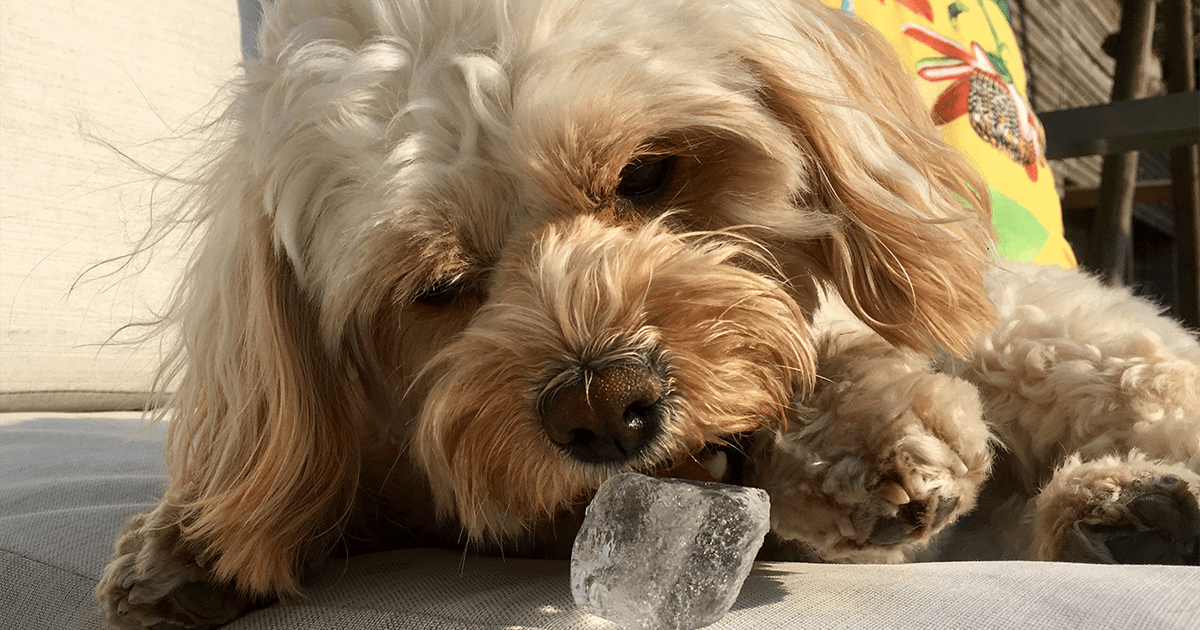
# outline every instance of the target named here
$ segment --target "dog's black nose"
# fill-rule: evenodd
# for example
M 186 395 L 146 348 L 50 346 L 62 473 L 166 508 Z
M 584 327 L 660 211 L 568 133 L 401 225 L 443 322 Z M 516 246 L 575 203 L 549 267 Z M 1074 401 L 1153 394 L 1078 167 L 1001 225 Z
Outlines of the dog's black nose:
M 607 367 L 551 392 L 541 405 L 542 419 L 548 436 L 572 456 L 580 460 L 594 463 L 623 461 L 634 457 L 661 431 L 663 381 L 652 369 L 639 365 L 621 364 Z

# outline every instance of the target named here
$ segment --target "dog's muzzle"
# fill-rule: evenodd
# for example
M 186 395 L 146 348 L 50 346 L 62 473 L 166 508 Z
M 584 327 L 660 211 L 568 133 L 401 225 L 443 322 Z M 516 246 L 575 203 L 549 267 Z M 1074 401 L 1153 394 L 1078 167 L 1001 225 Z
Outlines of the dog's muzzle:
M 623 462 L 637 457 L 661 432 L 666 411 L 663 400 L 665 384 L 654 368 L 634 363 L 622 363 L 595 370 L 591 370 L 548 393 L 539 405 L 544 428 L 551 440 L 574 458 L 589 463 Z

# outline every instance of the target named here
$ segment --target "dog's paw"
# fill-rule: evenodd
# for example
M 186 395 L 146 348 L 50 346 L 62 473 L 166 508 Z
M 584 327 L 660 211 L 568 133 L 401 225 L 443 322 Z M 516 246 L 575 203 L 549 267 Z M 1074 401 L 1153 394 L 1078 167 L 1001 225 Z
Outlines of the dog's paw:
M 930 534 L 938 531 L 959 513 L 958 509 L 960 502 L 959 496 L 944 496 L 939 491 L 901 504 L 897 504 L 893 515 L 891 505 L 885 505 L 886 511 L 877 516 L 871 524 L 867 542 L 877 548 L 886 548 L 911 542 L 919 542 Z M 901 493 L 904 491 L 893 486 L 892 491 Z
M 908 354 L 878 349 L 822 375 L 832 375 L 831 381 L 800 408 L 784 433 L 761 437 L 752 460 L 752 483 L 765 488 L 772 498 L 772 529 L 778 536 L 801 543 L 823 559 L 836 561 L 891 562 L 907 560 L 953 520 L 973 507 L 976 495 L 987 474 L 991 460 L 988 430 L 982 421 L 978 392 L 963 380 L 929 371 L 922 361 Z
M 776 450 L 768 460 L 756 462 L 756 480 L 772 495 L 772 530 L 781 537 L 800 542 L 826 561 L 891 562 L 906 560 L 946 526 L 973 505 L 981 475 L 972 469 L 945 443 L 924 432 L 904 437 L 887 455 L 872 459 L 851 455 L 832 461 L 815 458 L 794 458 L 794 452 Z
M 1035 552 L 1038 559 L 1113 564 L 1200 565 L 1200 507 L 1196 498 L 1200 492 L 1200 477 L 1179 465 L 1157 463 L 1136 456 L 1126 459 L 1111 458 L 1083 463 L 1076 458 L 1069 459 L 1038 497 Z
M 164 518 L 164 509 L 161 505 L 154 513 L 133 516 L 123 528 L 114 553 L 96 590 L 96 594 L 102 617 L 110 627 L 125 630 L 150 628 L 164 630 L 209 628 L 230 621 L 244 611 L 251 602 L 230 585 L 214 583 L 204 569 L 180 542 L 176 523 Z

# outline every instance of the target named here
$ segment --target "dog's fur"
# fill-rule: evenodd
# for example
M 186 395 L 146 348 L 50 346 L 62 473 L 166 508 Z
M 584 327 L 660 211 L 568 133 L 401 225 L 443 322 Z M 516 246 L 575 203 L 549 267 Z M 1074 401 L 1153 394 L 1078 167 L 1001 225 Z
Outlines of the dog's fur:
M 773 532 L 793 542 L 802 559 L 890 562 L 912 559 L 1031 559 L 1090 562 L 1200 564 L 1200 389 L 1200 348 L 1191 334 L 1124 289 L 1113 289 L 1076 270 L 999 262 L 984 276 L 999 322 L 963 355 L 929 357 L 887 345 L 839 311 L 815 327 L 822 330 L 817 391 L 799 404 L 786 431 L 758 444 L 756 477 L 747 481 L 765 487 L 771 495 Z M 977 509 L 947 532 L 946 527 L 978 504 Z
M 227 133 L 184 211 L 202 236 L 169 320 L 180 329 L 178 350 L 161 380 L 173 389 L 167 450 L 171 482 L 158 509 L 128 522 L 98 592 L 105 619 L 115 627 L 206 626 L 225 621 L 260 599 L 297 592 L 304 569 L 333 554 L 406 545 L 452 545 L 530 555 L 561 555 L 581 506 L 606 477 L 622 469 L 676 475 L 698 460 L 719 480 L 759 484 L 771 492 L 777 546 L 831 560 L 903 560 L 974 504 L 999 440 L 1018 496 L 1032 502 L 1033 557 L 1099 559 L 1110 525 L 1146 512 L 1137 497 L 1150 496 L 1180 523 L 1170 543 L 1194 541 L 1198 459 L 1197 349 L 1190 337 L 1146 306 L 1070 271 L 1041 284 L 1041 273 L 991 265 L 985 184 L 958 154 L 941 142 L 909 80 L 882 39 L 867 27 L 814 1 L 712 0 L 280 0 L 266 5 L 259 60 L 247 62 L 222 125 Z M 743 470 L 719 462 L 739 452 L 751 455 Z M 1121 317 L 1098 314 L 1095 299 Z

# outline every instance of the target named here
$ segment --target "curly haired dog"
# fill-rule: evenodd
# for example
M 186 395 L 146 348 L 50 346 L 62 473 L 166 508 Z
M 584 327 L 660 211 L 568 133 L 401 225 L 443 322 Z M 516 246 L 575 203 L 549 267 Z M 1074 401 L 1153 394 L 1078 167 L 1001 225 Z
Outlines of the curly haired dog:
M 703 475 L 768 488 L 779 545 L 830 560 L 906 559 L 975 504 L 998 442 L 1013 489 L 1001 499 L 1032 502 L 1027 550 L 1035 557 L 1118 561 L 1150 558 L 1139 541 L 1156 540 L 1167 559 L 1195 560 L 1198 452 L 1197 347 L 1189 336 L 1145 305 L 1072 272 L 997 267 L 991 261 L 985 185 L 958 154 L 940 141 L 911 83 L 870 28 L 812 1 L 728 0 L 280 0 L 266 5 L 260 59 L 248 63 L 235 86 L 213 159 L 183 211 L 202 237 L 169 319 L 179 329 L 178 348 L 162 379 L 172 390 L 167 451 L 171 480 L 159 507 L 126 523 L 98 592 L 103 615 L 113 627 L 206 627 L 228 620 L 258 601 L 296 592 L 305 569 L 332 555 L 398 546 L 447 545 L 526 555 L 561 555 L 588 495 L 615 471 Z

